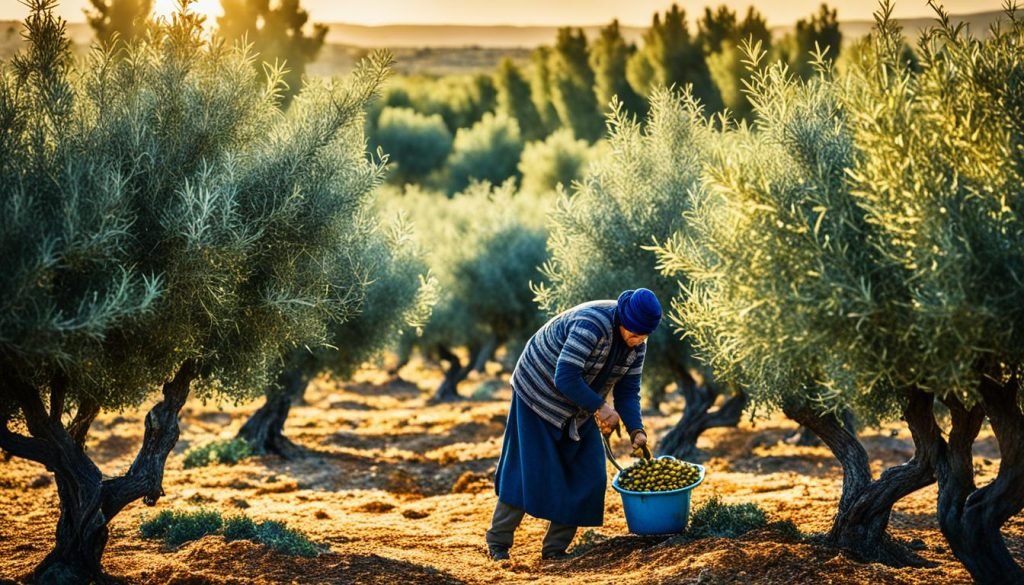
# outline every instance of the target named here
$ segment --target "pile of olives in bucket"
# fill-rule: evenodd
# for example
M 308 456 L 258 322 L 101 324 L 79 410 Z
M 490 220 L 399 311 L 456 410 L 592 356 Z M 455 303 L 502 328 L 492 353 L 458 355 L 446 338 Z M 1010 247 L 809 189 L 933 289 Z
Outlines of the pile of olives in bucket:
M 700 472 L 698 467 L 676 459 L 666 458 L 642 459 L 621 472 L 618 479 L 619 486 L 630 491 L 655 492 L 675 490 L 692 485 L 698 480 Z

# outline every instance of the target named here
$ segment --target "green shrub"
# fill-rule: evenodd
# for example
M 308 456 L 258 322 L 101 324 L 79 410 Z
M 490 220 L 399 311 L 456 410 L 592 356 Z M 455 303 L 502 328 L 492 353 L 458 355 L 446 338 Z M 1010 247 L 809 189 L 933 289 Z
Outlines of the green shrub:
M 306 557 L 316 556 L 319 552 L 319 548 L 305 535 L 295 530 L 287 528 L 284 523 L 273 521 L 266 521 L 256 525 L 256 536 L 255 541 L 285 554 Z
M 159 513 L 155 518 L 143 522 L 140 526 L 140 532 L 143 537 L 149 539 L 159 539 L 171 546 L 177 546 L 186 542 L 197 540 L 207 535 L 217 533 L 222 527 L 224 522 L 219 511 L 201 510 L 187 512 L 166 510 Z
M 199 539 L 210 534 L 221 533 L 226 541 L 246 540 L 253 541 L 285 554 L 306 557 L 313 557 L 320 553 L 322 548 L 312 541 L 303 533 L 289 528 L 283 523 L 275 521 L 256 522 L 244 515 L 223 518 L 220 512 L 208 510 L 186 511 L 172 511 L 166 510 L 140 524 L 140 532 L 143 538 L 161 540 L 171 546 L 177 546 L 183 543 Z
M 755 529 L 764 527 L 768 525 L 766 513 L 754 503 L 732 504 L 725 504 L 716 496 L 694 511 L 690 520 L 688 534 L 695 537 L 719 537 L 734 538 Z
M 223 533 L 225 540 L 229 542 L 237 540 L 256 540 L 257 534 L 257 524 L 250 518 L 244 515 L 240 515 L 227 518 L 224 523 Z
M 205 466 L 215 463 L 234 465 L 240 461 L 251 456 L 254 452 L 248 442 L 240 438 L 236 439 L 215 441 L 187 451 L 184 457 L 184 468 L 188 469 Z

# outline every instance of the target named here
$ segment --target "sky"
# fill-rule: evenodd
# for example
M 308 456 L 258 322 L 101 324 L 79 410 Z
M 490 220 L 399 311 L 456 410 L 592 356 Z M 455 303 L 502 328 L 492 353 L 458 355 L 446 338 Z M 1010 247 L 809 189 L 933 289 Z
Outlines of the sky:
M 647 26 L 655 12 L 663 12 L 672 4 L 671 0 L 302 0 L 301 4 L 308 10 L 314 22 L 340 22 L 369 25 L 395 24 L 566 25 L 585 25 L 604 24 L 617 17 L 623 25 Z M 771 26 L 790 24 L 816 11 L 822 0 L 757 0 L 756 5 Z M 829 0 L 829 5 L 838 9 L 839 20 L 870 20 L 878 3 L 864 0 Z M 950 13 L 970 13 L 1002 9 L 1003 0 L 944 0 L 943 4 Z M 695 0 L 684 0 L 677 2 L 691 17 L 703 12 L 703 7 L 727 4 L 742 13 L 750 5 L 750 1 L 717 0 L 710 2 Z M 925 0 L 895 0 L 895 17 L 929 16 L 933 14 Z M 89 4 L 87 0 L 60 0 L 58 13 L 70 22 L 84 22 L 83 9 Z M 0 0 L 0 19 L 21 21 L 27 13 L 27 8 L 17 0 Z M 220 12 L 219 0 L 199 0 L 198 10 L 213 16 Z M 156 0 L 157 10 L 166 12 L 175 0 Z

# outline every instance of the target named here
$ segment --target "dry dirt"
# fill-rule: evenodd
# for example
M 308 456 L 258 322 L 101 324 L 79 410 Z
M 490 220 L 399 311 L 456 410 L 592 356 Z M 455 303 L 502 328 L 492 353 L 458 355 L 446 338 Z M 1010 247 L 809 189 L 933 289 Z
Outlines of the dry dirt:
M 857 563 L 831 550 L 765 528 L 738 539 L 687 539 L 629 535 L 618 494 L 608 487 L 605 525 L 577 536 L 578 556 L 568 561 L 540 561 L 540 542 L 547 523 L 528 517 L 519 530 L 511 561 L 496 563 L 487 559 L 483 539 L 495 501 L 491 479 L 497 458 L 511 389 L 493 377 L 472 378 L 460 389 L 465 395 L 489 393 L 487 398 L 431 406 L 426 402 L 441 373 L 417 363 L 402 370 L 403 381 L 388 381 L 380 371 L 366 370 L 350 384 L 318 379 L 307 392 L 307 404 L 294 408 L 285 433 L 308 451 L 305 458 L 290 462 L 275 456 L 252 458 L 236 465 L 183 470 L 183 452 L 190 447 L 233 435 L 258 403 L 235 406 L 189 401 L 182 414 L 182 437 L 168 461 L 164 484 L 166 495 L 153 509 L 136 502 L 114 519 L 104 561 L 107 571 L 134 584 L 354 583 L 568 583 L 606 584 L 691 583 L 884 583 L 921 584 L 970 582 L 966 572 L 950 553 L 934 520 L 934 485 L 898 503 L 890 525 L 897 538 L 919 541 L 920 554 L 936 566 L 919 569 Z M 706 482 L 694 491 L 695 506 L 716 495 L 729 503 L 756 502 L 775 520 L 792 520 L 803 532 L 821 532 L 829 526 L 841 484 L 840 468 L 824 447 L 793 447 L 781 441 L 795 426 L 782 418 L 743 422 L 738 429 L 714 429 L 700 439 L 708 472 Z M 0 464 L 0 579 L 23 580 L 51 547 L 57 509 L 56 489 L 43 467 L 14 458 Z M 164 509 L 194 509 L 200 506 L 230 514 L 242 511 L 257 520 L 282 520 L 330 549 L 313 559 L 284 556 L 247 541 L 226 542 L 217 535 L 172 548 L 139 537 L 139 522 Z M 106 475 L 126 470 L 141 440 L 142 411 L 100 416 L 87 447 Z M 909 435 L 895 426 L 861 434 L 876 470 L 905 461 L 913 453 Z M 999 467 L 998 451 L 989 433 L 975 447 L 980 484 L 991 478 Z M 664 415 L 646 417 L 647 426 L 662 432 L 678 418 L 682 403 L 675 399 L 662 407 Z M 1016 516 L 1003 532 L 1016 558 L 1024 558 L 1024 522 Z M 630 461 L 625 443 L 617 445 L 619 461 Z

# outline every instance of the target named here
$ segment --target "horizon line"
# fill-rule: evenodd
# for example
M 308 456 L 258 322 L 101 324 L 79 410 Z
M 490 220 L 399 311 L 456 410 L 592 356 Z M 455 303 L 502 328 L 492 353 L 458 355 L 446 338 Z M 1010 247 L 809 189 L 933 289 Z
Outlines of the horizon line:
M 465 23 L 406 23 L 366 24 L 343 21 L 315 21 L 310 24 L 331 25 L 344 25 L 368 28 L 404 27 L 448 27 L 481 28 L 597 28 L 606 26 L 617 19 L 620 26 L 635 28 L 649 28 L 651 23 L 641 24 L 626 23 L 617 18 L 603 23 L 578 24 L 505 24 Z M 949 17 L 966 17 L 997 13 L 1006 14 L 1006 9 L 998 9 L 970 12 L 950 13 Z M 895 21 L 938 19 L 938 14 L 901 17 L 893 17 Z M 875 22 L 874 19 L 858 19 L 840 19 L 838 23 L 852 23 Z M 88 25 L 87 20 L 65 20 L 70 25 Z M 789 24 L 768 25 L 769 29 L 795 25 L 795 21 Z M 23 22 L 18 19 L 0 19 L 0 22 Z M 1020 6 L 1015 12 L 1024 12 L 1024 6 Z

